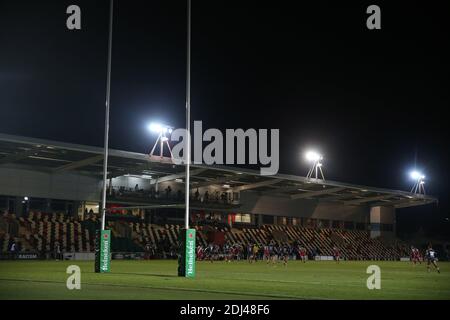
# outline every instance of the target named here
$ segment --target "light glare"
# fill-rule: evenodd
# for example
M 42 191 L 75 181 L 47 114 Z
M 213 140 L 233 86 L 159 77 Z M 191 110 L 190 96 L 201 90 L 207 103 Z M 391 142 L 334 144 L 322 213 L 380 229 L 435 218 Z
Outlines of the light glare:
M 149 128 L 150 131 L 157 133 L 161 133 L 163 130 L 163 128 L 161 124 L 155 123 L 151 123 L 148 128 Z
M 173 130 L 170 126 L 164 125 L 160 123 L 157 123 L 153 122 L 148 125 L 148 130 L 155 133 L 162 134 L 167 134 L 167 133 L 171 134 Z
M 313 162 L 319 161 L 323 159 L 322 155 L 314 151 L 310 151 L 306 152 L 305 156 L 308 161 L 315 161 Z
M 410 173 L 410 177 L 415 180 L 423 179 L 426 177 L 423 174 L 417 171 L 413 171 Z

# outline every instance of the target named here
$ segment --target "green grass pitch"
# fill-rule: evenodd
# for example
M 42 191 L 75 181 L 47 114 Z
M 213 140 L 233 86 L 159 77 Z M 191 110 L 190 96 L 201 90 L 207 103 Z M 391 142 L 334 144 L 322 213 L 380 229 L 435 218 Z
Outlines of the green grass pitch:
M 113 260 L 110 274 L 97 274 L 93 272 L 94 265 L 92 261 L 0 261 L 0 299 L 200 299 L 326 299 L 450 299 L 450 263 L 440 262 L 441 274 L 433 270 L 428 274 L 424 264 L 414 266 L 407 262 L 355 261 L 344 261 L 338 264 L 332 261 L 311 261 L 304 264 L 298 261 L 291 261 L 286 268 L 281 264 L 271 265 L 261 262 L 250 264 L 246 261 L 236 262 L 197 262 L 197 275 L 194 280 L 176 277 L 177 267 L 176 261 L 160 260 L 135 261 Z M 73 264 L 81 267 L 81 290 L 67 290 L 66 285 L 67 276 L 66 268 Z M 378 265 L 381 269 L 381 290 L 367 290 L 366 283 L 368 276 L 366 270 L 369 265 Z

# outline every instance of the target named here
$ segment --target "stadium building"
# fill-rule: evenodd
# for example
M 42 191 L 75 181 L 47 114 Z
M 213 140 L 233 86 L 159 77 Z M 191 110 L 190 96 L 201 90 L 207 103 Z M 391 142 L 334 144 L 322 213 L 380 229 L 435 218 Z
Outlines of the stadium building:
M 406 254 L 406 244 L 400 244 L 396 239 L 396 209 L 436 203 L 437 199 L 431 196 L 406 192 L 289 175 L 260 176 L 258 171 L 221 166 L 191 165 L 191 225 L 197 229 L 197 243 L 201 245 L 229 242 L 245 244 L 272 241 L 300 244 L 306 248 L 311 256 L 330 256 L 334 247 L 339 247 L 345 259 L 398 259 Z M 19 244 L 20 252 L 33 253 L 36 258 L 53 253 L 56 242 L 64 253 L 76 254 L 93 252 L 95 230 L 99 224 L 99 211 L 102 188 L 103 148 L 24 137 L 0 134 L 0 210 L 4 213 L 0 219 L 0 250 L 6 255 L 13 241 Z M 113 234 L 112 252 L 144 252 L 151 246 L 154 257 L 172 256 L 184 218 L 184 166 L 173 164 L 168 158 L 150 157 L 146 154 L 110 149 L 109 154 L 107 203 L 107 225 Z

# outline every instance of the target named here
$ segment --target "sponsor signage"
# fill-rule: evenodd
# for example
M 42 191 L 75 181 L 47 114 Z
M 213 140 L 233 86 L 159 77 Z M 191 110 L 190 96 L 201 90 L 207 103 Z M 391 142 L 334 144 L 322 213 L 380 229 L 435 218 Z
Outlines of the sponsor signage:
M 2 253 L 4 254 L 0 254 L 0 260 L 12 260 L 16 259 L 21 260 L 36 260 L 42 258 L 39 254 L 35 253 Z
M 144 257 L 144 253 L 140 252 L 112 252 L 112 259 L 115 260 L 142 260 Z
M 34 253 L 20 253 L 17 255 L 17 259 L 24 260 L 33 260 L 38 259 L 38 254 Z
M 186 232 L 185 251 L 186 255 L 185 256 L 185 277 L 191 278 L 195 277 L 195 273 L 196 247 L 196 230 L 194 229 L 188 229 L 184 231 Z
M 101 273 L 105 273 L 110 272 L 110 262 L 111 254 L 110 250 L 111 244 L 111 231 L 109 230 L 102 230 L 100 236 L 100 271 Z

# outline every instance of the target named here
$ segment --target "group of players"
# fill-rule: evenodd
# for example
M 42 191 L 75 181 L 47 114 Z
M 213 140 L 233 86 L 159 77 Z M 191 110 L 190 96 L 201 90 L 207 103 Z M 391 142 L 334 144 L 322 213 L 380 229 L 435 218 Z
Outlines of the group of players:
M 307 258 L 307 252 L 305 248 L 299 245 L 295 246 L 285 245 L 278 245 L 273 243 L 269 243 L 259 248 L 256 244 L 247 248 L 248 255 L 247 256 L 250 263 L 255 262 L 261 255 L 259 253 L 262 249 L 262 260 L 268 264 L 270 263 L 274 264 L 280 261 L 286 266 L 290 257 L 298 257 L 301 261 L 306 262 Z
M 430 272 L 430 268 L 432 264 L 433 265 L 437 272 L 440 273 L 440 269 L 437 264 L 437 256 L 436 251 L 432 248 L 431 243 L 427 248 L 425 252 L 425 258 L 427 262 L 427 271 Z M 411 246 L 411 255 L 410 259 L 415 266 L 418 262 L 420 265 L 423 260 L 424 260 L 422 254 L 421 254 L 419 249 L 413 246 Z
M 259 260 L 265 261 L 267 264 L 281 262 L 286 266 L 290 258 L 295 258 L 300 260 L 306 262 L 308 258 L 307 250 L 302 245 L 295 245 L 281 244 L 271 241 L 269 244 L 259 245 L 255 243 L 246 245 L 246 246 L 239 243 L 231 244 L 227 242 L 222 247 L 216 244 L 210 244 L 205 247 L 199 245 L 197 248 L 197 259 L 210 261 L 219 260 L 224 260 L 228 262 L 246 259 L 250 263 L 254 263 Z M 411 260 L 414 265 L 421 264 L 425 257 L 427 264 L 427 269 L 429 273 L 432 264 L 436 271 L 440 274 L 440 269 L 437 264 L 437 257 L 436 252 L 430 244 L 427 248 L 423 257 L 419 249 L 415 247 L 411 246 Z M 334 246 L 333 251 L 334 260 L 338 263 L 341 259 L 339 249 Z
M 297 259 L 305 263 L 308 258 L 308 253 L 305 247 L 298 245 L 280 244 L 273 241 L 263 245 L 259 245 L 256 243 L 250 243 L 246 245 L 243 245 L 239 243 L 231 244 L 227 242 L 222 247 L 216 244 L 209 244 L 208 246 L 204 247 L 200 245 L 197 248 L 197 260 L 206 260 L 212 262 L 215 260 L 224 260 L 228 262 L 242 260 L 246 259 L 250 263 L 254 263 L 260 260 L 264 261 L 268 264 L 270 263 L 275 264 L 280 261 L 286 266 L 290 258 Z M 334 257 L 337 263 L 340 261 L 340 254 L 338 248 L 334 248 Z
M 273 242 L 264 245 L 252 244 L 244 245 L 237 243 L 233 244 L 225 243 L 223 248 L 216 244 L 210 244 L 206 247 L 200 246 L 197 247 L 197 259 L 211 261 L 223 259 L 228 262 L 242 260 L 246 259 L 250 263 L 254 263 L 259 260 L 261 260 L 274 264 L 278 262 L 283 262 L 284 265 L 287 265 L 289 258 L 297 257 L 306 263 L 307 258 L 307 252 L 305 248 L 297 245 L 278 244 Z

